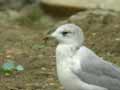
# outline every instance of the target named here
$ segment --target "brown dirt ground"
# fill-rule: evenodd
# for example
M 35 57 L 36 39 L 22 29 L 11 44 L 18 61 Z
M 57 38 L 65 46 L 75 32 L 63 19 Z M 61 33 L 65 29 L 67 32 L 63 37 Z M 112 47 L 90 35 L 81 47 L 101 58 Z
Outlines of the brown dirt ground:
M 25 67 L 24 71 L 19 73 L 15 73 L 8 77 L 7 77 L 3 75 L 0 76 L 0 90 L 62 90 L 62 88 L 59 83 L 56 76 L 55 65 L 55 59 L 54 54 L 56 43 L 55 45 L 54 41 L 44 39 L 45 36 L 47 36 L 47 32 L 54 26 L 56 22 L 54 22 L 53 25 L 45 27 L 40 28 L 36 28 L 15 26 L 0 26 L 0 49 L 4 49 L 0 52 L 3 54 L 8 50 L 10 50 L 14 55 L 14 59 L 17 63 L 21 64 Z M 82 26 L 80 27 L 82 27 L 86 37 L 86 42 L 85 44 L 93 50 L 100 56 L 117 64 L 120 65 L 120 37 L 120 16 L 115 16 L 110 14 L 104 15 L 100 15 L 89 13 L 79 13 L 79 14 L 73 17 L 64 22 L 70 22 L 75 23 Z M 79 16 L 83 16 L 86 15 L 86 17 L 81 19 Z

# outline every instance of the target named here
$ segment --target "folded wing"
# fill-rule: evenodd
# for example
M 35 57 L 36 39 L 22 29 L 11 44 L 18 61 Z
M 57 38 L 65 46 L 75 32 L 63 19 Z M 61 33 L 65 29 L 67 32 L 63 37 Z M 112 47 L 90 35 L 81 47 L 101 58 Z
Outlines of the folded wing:
M 103 87 L 108 89 L 109 90 L 120 90 L 120 68 L 117 66 L 109 62 L 102 60 L 103 59 L 97 56 L 97 55 L 87 48 L 85 47 L 81 47 L 77 53 L 76 56 L 78 60 L 79 58 L 80 62 L 80 68 L 82 69 L 77 68 L 79 69 L 73 69 L 73 72 L 83 81 L 89 84 L 91 84 Z

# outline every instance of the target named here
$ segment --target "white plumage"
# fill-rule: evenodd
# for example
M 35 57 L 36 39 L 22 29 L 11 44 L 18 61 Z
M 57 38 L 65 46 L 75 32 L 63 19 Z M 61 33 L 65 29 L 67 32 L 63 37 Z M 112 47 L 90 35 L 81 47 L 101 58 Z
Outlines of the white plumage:
M 52 37 L 56 38 L 59 43 L 56 49 L 56 54 L 57 72 L 59 80 L 66 90 L 120 90 L 120 68 L 115 65 L 114 65 L 111 63 L 103 60 L 92 51 L 83 45 L 84 40 L 84 36 L 82 31 L 80 27 L 74 24 L 66 24 L 57 28 L 56 31 L 51 34 Z

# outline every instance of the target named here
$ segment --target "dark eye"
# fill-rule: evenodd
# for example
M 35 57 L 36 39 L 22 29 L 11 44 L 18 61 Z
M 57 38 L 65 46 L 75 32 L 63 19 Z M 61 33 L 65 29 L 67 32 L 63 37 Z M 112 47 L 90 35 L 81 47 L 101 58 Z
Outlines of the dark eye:
M 64 31 L 63 33 L 62 31 L 62 35 L 65 36 L 71 32 Z

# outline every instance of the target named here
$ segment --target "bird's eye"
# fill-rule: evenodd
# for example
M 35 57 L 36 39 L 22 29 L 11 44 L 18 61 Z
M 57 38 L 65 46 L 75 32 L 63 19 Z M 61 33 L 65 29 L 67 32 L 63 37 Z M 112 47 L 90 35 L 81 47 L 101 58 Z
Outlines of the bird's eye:
M 63 33 L 62 31 L 62 35 L 65 36 L 71 32 L 64 31 Z

